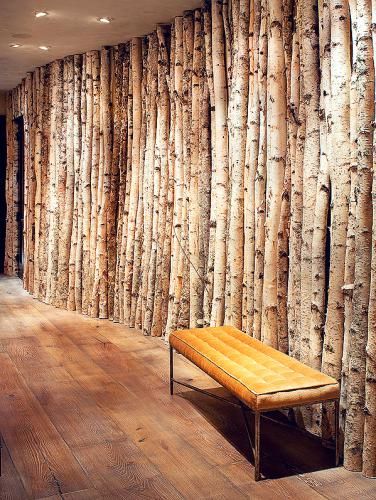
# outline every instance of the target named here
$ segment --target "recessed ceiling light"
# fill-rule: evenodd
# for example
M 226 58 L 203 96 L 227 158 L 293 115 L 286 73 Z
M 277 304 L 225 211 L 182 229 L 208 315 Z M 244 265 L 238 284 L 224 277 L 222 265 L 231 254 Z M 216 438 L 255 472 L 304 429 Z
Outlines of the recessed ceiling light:
M 44 17 L 48 15 L 48 13 L 44 11 L 39 11 L 41 12 L 36 12 L 35 15 L 36 18 Z
M 99 22 L 107 24 L 111 22 L 113 20 L 109 17 L 102 17 L 98 18 L 98 20 Z
M 10 46 L 12 48 L 17 48 L 21 47 L 21 44 L 15 43 L 11 43 Z
M 50 49 L 50 46 L 39 46 L 39 49 L 46 51 Z

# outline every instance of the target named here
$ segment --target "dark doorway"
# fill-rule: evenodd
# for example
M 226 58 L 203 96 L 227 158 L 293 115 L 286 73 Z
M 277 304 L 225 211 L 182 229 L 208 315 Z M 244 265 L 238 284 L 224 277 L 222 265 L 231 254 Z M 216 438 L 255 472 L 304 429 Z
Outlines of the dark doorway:
M 24 223 L 24 121 L 22 116 L 15 119 L 16 150 L 17 154 L 17 174 L 18 196 L 17 226 L 18 228 L 18 252 L 17 256 L 18 266 L 18 276 L 23 279 L 24 261 L 23 227 Z
M 5 243 L 6 219 L 6 196 L 5 192 L 6 174 L 6 117 L 2 115 L 0 117 L 0 273 L 4 272 Z

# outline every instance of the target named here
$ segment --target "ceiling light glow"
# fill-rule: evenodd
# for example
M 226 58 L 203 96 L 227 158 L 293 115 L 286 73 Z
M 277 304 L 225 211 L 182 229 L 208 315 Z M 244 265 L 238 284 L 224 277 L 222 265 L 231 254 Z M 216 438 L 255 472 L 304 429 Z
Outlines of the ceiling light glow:
M 50 49 L 50 47 L 48 46 L 39 46 L 39 49 L 46 51 Z
M 41 12 L 36 12 L 35 15 L 36 18 L 44 17 L 48 15 L 48 13 L 44 11 L 39 11 Z
M 107 17 L 102 17 L 98 18 L 98 21 L 105 24 L 109 24 L 111 22 L 111 18 Z
M 21 44 L 15 43 L 11 43 L 10 46 L 12 48 L 17 48 L 21 47 Z

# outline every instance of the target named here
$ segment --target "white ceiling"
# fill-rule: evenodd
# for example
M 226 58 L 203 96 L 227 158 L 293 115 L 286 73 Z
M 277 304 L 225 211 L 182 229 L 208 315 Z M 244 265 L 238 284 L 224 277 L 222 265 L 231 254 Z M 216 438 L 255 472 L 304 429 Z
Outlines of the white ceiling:
M 7 90 L 16 86 L 28 72 L 33 70 L 37 67 L 64 56 L 99 48 L 103 45 L 112 45 L 129 40 L 132 36 L 142 36 L 152 31 L 157 23 L 168 23 L 176 16 L 182 14 L 184 10 L 195 8 L 202 4 L 202 0 L 0 0 L 1 9 L 0 20 L 0 90 Z M 107 16 L 114 19 L 109 25 L 100 23 L 96 20 L 102 16 Z M 35 11 L 47 11 L 50 15 L 40 18 L 35 18 Z M 51 46 L 50 51 L 43 51 L 37 48 L 41 45 Z M 20 43 L 23 47 L 11 48 L 10 43 Z

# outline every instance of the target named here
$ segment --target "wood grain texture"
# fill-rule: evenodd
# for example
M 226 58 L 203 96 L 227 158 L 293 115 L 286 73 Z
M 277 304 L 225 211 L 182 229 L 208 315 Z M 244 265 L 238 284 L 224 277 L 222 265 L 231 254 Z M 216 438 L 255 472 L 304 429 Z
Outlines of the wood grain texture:
M 317 439 L 309 438 L 298 430 L 265 420 L 262 424 L 263 470 L 268 479 L 255 484 L 241 413 L 236 408 L 192 391 L 182 391 L 171 398 L 168 393 L 168 351 L 165 344 L 158 339 L 146 339 L 141 333 L 109 322 L 84 317 L 72 312 L 62 311 L 34 300 L 23 290 L 18 279 L 0 277 L 0 426 L 5 444 L 3 451 L 3 475 L 0 479 L 0 498 L 21 500 L 30 498 L 50 500 L 61 499 L 89 500 L 122 498 L 131 499 L 243 499 L 295 498 L 313 499 L 374 498 L 374 483 L 358 474 L 350 473 L 342 468 L 334 469 L 332 452 L 322 447 Z M 176 375 L 180 378 L 225 396 L 224 390 L 180 356 L 176 356 Z
M 0 423 L 4 440 L 7 445 L 14 463 L 21 477 L 28 494 L 34 497 L 39 497 L 58 492 L 62 493 L 86 488 L 88 484 L 87 478 L 70 450 L 25 383 L 8 354 L 0 354 L 1 390 L 0 413 Z
M 27 498 L 27 494 L 20 477 L 13 463 L 6 446 L 3 445 L 2 452 L 2 474 L 0 480 L 0 498 L 5 499 L 11 500 L 12 499 L 16 500 L 22 498 Z

